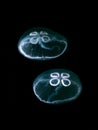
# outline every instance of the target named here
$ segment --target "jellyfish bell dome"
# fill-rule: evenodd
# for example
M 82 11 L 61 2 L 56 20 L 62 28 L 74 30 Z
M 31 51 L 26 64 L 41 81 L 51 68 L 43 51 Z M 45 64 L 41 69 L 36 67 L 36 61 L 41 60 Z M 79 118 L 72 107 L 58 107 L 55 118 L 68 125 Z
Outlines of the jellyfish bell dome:
M 36 27 L 37 28 L 33 28 L 25 32 L 20 38 L 18 44 L 18 49 L 21 54 L 25 57 L 33 60 L 48 60 L 59 57 L 60 56 L 66 51 L 67 47 L 67 41 L 65 37 L 60 34 L 56 32 L 46 28 Z
M 33 89 L 34 93 L 38 99 L 42 102 L 50 104 L 60 104 L 72 101 L 78 98 L 82 90 L 82 85 L 80 80 L 78 76 L 73 72 L 69 70 L 65 69 L 53 69 L 46 71 L 42 73 L 34 80 L 33 85 Z

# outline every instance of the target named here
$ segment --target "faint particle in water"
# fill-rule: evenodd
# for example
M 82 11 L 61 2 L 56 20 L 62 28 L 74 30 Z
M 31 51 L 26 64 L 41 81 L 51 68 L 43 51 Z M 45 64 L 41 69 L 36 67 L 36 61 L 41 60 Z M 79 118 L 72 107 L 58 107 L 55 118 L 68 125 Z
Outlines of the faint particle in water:
M 25 57 L 33 60 L 47 60 L 59 57 L 61 55 L 66 51 L 67 45 L 67 41 L 65 37 L 60 34 L 53 31 L 49 29 L 44 28 L 40 28 L 36 27 L 38 28 L 33 28 L 24 33 L 21 37 L 18 43 L 18 49 L 21 54 Z
M 82 90 L 82 87 L 81 82 L 78 76 L 73 72 L 69 70 L 63 69 L 53 69 L 46 71 L 41 74 L 34 80 L 33 85 L 33 89 L 34 93 L 39 100 L 45 103 L 52 104 L 59 104 L 64 103 L 75 100 L 76 99 L 77 99 L 80 94 Z

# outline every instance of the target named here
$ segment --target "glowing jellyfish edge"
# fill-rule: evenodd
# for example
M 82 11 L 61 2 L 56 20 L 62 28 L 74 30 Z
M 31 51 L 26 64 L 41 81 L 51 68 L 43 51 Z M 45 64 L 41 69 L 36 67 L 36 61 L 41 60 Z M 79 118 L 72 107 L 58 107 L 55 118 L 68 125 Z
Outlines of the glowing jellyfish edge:
M 23 34 L 20 39 L 18 43 L 18 49 L 21 54 L 27 58 L 31 59 L 40 60 L 47 60 L 59 57 L 60 56 L 66 51 L 67 46 L 67 42 L 66 38 L 59 34 L 55 32 L 48 29 L 42 28 L 35 28 L 33 29 L 32 29 Z M 31 54 L 25 54 L 27 53 L 23 50 L 23 46 L 29 46 L 29 44 L 31 44 L 35 46 L 35 45 L 39 45 L 41 48 L 41 50 L 46 50 L 47 50 L 47 54 L 49 50 L 50 52 L 51 50 L 51 55 L 53 51 L 54 53 L 53 49 L 55 49 L 55 47 L 59 48 L 60 50 L 61 45 L 64 45 L 64 47 L 62 51 L 58 54 L 54 56 L 47 56 L 44 54 L 44 51 L 43 51 L 43 55 L 42 53 L 41 56 L 36 56 L 38 55 L 32 56 L 29 55 Z M 52 47 L 47 47 L 47 45 L 46 44 L 50 42 L 54 44 L 53 45 Z M 53 43 L 54 42 L 58 42 L 59 44 L 58 46 Z M 39 31 L 36 31 L 37 30 Z
M 82 90 L 82 87 L 81 82 L 79 78 L 76 74 L 71 71 L 63 69 L 52 69 L 54 70 L 50 70 L 45 72 L 41 74 L 34 80 L 33 85 L 33 89 L 34 93 L 38 99 L 42 102 L 50 104 L 60 104 L 72 101 L 76 99 L 77 99 L 80 94 Z M 46 85 L 48 81 L 49 83 L 49 79 L 44 79 L 44 75 L 43 77 L 41 76 L 46 74 L 50 72 L 50 73 L 53 72 L 57 72 L 55 73 L 61 72 L 59 73 L 64 72 L 70 74 L 70 85 L 64 87 L 68 87 L 72 88 L 70 87 L 75 86 L 77 87 L 77 93 L 73 96 L 72 97 L 61 100 L 58 99 L 58 100 L 51 101 L 42 99 L 38 94 L 37 95 L 36 89 L 39 83 L 43 81 L 43 80 L 46 81 Z M 74 77 L 72 77 L 73 74 Z M 58 86 L 57 90 L 59 88 Z M 54 87 L 56 86 L 51 86 Z M 70 86 L 71 84 L 72 86 Z

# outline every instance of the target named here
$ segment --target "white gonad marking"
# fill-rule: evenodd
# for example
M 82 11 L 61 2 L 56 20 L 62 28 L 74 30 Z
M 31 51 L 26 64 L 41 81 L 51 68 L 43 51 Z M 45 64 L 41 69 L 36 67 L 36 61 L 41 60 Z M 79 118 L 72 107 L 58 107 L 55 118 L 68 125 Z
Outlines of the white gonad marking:
M 40 31 L 40 35 L 48 35 L 48 33 L 44 31 Z
M 69 78 L 71 76 L 67 73 L 61 73 L 61 77 L 64 78 Z
M 61 79 L 61 82 L 64 87 L 67 87 L 71 85 L 71 81 L 68 79 Z M 65 84 L 64 82 L 65 80 Z
M 60 76 L 61 75 L 57 72 L 53 72 L 55 73 L 51 73 L 50 76 L 54 78 L 56 78 Z
M 39 35 L 38 34 L 38 32 L 34 31 L 35 32 L 32 32 L 28 35 L 33 36 Z
M 42 42 L 47 43 L 52 40 L 50 38 L 49 36 L 44 36 L 42 37 L 41 38 Z
M 56 78 L 53 78 L 52 80 L 51 78 L 49 82 L 51 86 L 56 86 L 60 84 L 60 79 Z
M 39 38 L 33 37 L 31 38 L 30 39 L 30 43 L 35 44 L 37 44 L 39 42 Z
M 53 72 L 55 73 L 51 73 L 50 76 L 51 78 L 49 82 L 51 86 L 57 86 L 61 83 L 64 87 L 67 87 L 71 85 L 71 82 L 68 78 L 71 76 L 67 73 L 61 73 L 61 75 L 57 72 Z M 61 79 L 61 80 L 60 81 L 60 79 Z

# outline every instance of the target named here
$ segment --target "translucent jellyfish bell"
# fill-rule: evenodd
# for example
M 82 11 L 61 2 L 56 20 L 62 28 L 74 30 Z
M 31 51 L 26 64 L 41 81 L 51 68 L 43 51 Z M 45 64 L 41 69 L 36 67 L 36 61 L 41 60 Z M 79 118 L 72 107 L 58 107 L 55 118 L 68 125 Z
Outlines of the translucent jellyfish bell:
M 58 57 L 64 53 L 67 47 L 67 41 L 65 37 L 51 30 L 44 28 L 35 28 L 31 29 L 24 33 L 21 37 L 18 44 L 18 49 L 21 54 L 27 58 L 34 60 L 34 59 L 37 60 L 47 60 L 52 59 Z
M 67 102 L 77 99 L 80 94 L 82 90 L 82 87 L 81 82 L 79 78 L 76 74 L 71 71 L 63 69 L 51 69 L 53 70 L 49 70 L 39 75 L 35 80 L 33 84 L 33 89 L 34 93 L 40 101 L 45 102 L 43 103 L 54 104 L 58 104 Z

